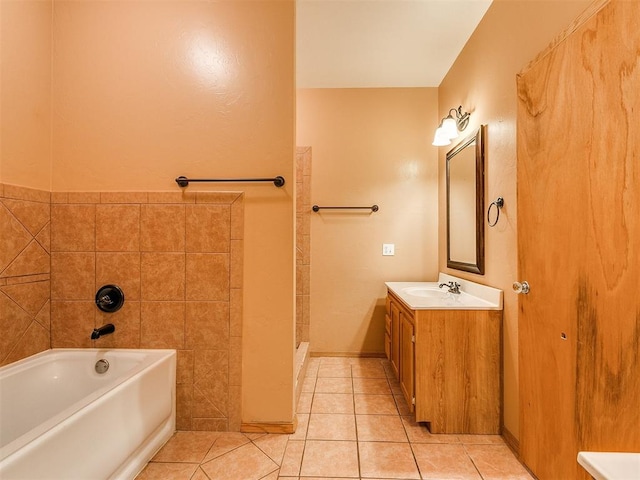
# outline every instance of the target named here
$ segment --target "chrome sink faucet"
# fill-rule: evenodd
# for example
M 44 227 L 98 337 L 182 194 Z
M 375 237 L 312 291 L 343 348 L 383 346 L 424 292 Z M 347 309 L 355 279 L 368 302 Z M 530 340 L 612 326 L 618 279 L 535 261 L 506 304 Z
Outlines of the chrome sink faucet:
M 447 283 L 443 283 L 439 284 L 439 288 L 448 287 L 448 292 L 454 294 L 460 294 L 460 284 L 456 282 L 452 281 L 451 281 Z

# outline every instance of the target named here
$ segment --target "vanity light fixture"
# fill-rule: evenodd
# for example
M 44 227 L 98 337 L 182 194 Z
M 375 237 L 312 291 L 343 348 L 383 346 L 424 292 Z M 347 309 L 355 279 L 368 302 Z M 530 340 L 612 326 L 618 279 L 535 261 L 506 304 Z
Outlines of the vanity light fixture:
M 432 145 L 437 146 L 445 146 L 450 144 L 452 139 L 458 137 L 458 132 L 464 130 L 467 126 L 469 122 L 470 113 L 466 112 L 462 113 L 462 105 L 457 108 L 459 109 L 451 108 L 447 116 L 442 119 L 439 126 L 436 131 Z

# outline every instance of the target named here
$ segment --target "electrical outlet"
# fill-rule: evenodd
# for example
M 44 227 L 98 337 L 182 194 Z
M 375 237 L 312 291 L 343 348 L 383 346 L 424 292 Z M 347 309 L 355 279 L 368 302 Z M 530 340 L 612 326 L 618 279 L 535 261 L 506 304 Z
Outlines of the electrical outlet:
M 382 253 L 383 256 L 393 256 L 395 253 L 395 245 L 393 244 L 383 244 Z

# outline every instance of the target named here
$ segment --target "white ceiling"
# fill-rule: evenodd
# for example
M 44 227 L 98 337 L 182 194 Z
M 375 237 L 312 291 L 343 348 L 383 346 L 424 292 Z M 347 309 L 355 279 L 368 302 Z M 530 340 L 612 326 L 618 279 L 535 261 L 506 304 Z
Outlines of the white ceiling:
M 492 0 L 297 0 L 296 49 L 297 88 L 358 88 L 381 87 L 438 87 L 442 80 L 490 5 Z

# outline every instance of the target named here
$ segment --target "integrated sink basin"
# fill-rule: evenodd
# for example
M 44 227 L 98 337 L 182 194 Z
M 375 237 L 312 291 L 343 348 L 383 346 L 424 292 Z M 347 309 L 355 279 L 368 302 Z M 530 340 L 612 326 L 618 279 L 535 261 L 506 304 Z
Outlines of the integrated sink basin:
M 432 298 L 442 299 L 446 298 L 450 295 L 445 287 L 442 289 L 437 286 L 435 288 L 431 286 L 415 286 L 411 287 L 406 287 L 401 290 L 408 295 L 419 297 Z
M 502 290 L 466 280 L 446 274 L 440 273 L 437 282 L 385 282 L 386 287 L 391 291 L 411 309 L 415 310 L 426 309 L 450 309 L 473 310 L 503 310 Z M 446 284 L 450 282 L 454 282 L 459 284 L 460 293 L 450 293 L 447 285 L 439 289 L 439 284 Z

